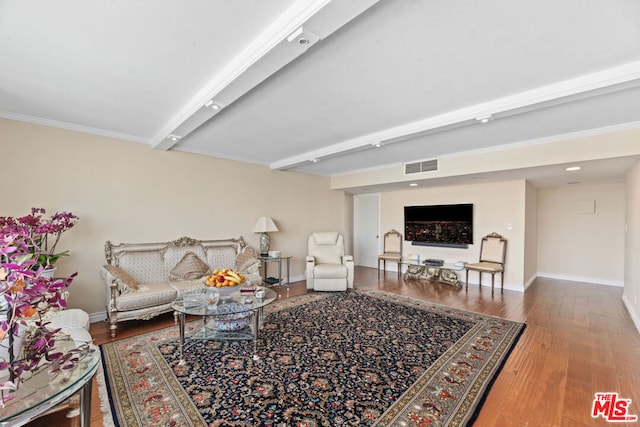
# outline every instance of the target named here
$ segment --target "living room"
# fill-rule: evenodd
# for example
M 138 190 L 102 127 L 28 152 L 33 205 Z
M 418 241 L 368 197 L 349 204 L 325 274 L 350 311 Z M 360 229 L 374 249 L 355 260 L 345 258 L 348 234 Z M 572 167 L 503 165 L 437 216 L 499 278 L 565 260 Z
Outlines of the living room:
M 14 3 L 0 48 L 9 65 L 0 74 L 0 136 L 3 165 L 2 216 L 23 216 L 33 207 L 72 212 L 80 219 L 61 241 L 58 249 L 70 252 L 57 265 L 60 276 L 79 272 L 70 289 L 69 307 L 85 310 L 95 325 L 105 320 L 105 286 L 98 269 L 105 263 L 104 242 L 163 242 L 186 236 L 198 239 L 242 238 L 257 249 L 260 235 L 252 231 L 258 217 L 270 216 L 279 229 L 271 234 L 271 248 L 291 255 L 291 281 L 304 281 L 308 235 L 318 230 L 336 230 L 345 236 L 347 253 L 359 253 L 354 210 L 360 196 L 379 195 L 379 235 L 392 228 L 403 232 L 404 205 L 474 203 L 474 244 L 464 249 L 413 246 L 404 241 L 403 253 L 455 261 L 478 261 L 481 237 L 494 231 L 508 238 L 504 292 L 525 299 L 537 279 L 546 278 L 621 289 L 622 307 L 640 332 L 640 213 L 640 121 L 637 94 L 640 78 L 635 5 L 619 2 L 606 12 L 575 0 L 547 12 L 533 1 L 525 14 L 505 1 L 481 7 L 465 3 L 450 7 L 438 3 L 426 14 L 427 5 L 403 1 L 363 1 L 317 40 L 296 34 L 295 44 L 312 44 L 241 93 L 235 83 L 222 88 L 225 67 L 270 22 L 289 6 L 303 8 L 312 19 L 311 2 L 282 2 L 273 9 L 255 4 L 270 18 L 244 17 L 244 11 L 226 11 L 233 19 L 209 12 L 218 25 L 237 18 L 238 28 L 227 28 L 223 43 L 205 46 L 214 34 L 200 33 L 189 43 L 161 30 L 182 7 L 165 12 L 149 32 L 161 38 L 120 55 L 129 40 L 137 40 L 148 10 L 129 10 L 138 23 L 87 44 L 103 49 L 105 56 L 87 55 L 88 45 L 66 42 L 90 37 L 68 8 L 42 5 L 44 13 L 32 17 Z M 169 138 L 198 117 L 217 90 L 230 101 L 176 141 Z M 171 52 L 182 52 L 198 77 L 181 74 L 188 67 L 171 62 L 154 47 L 161 45 Z M 406 174 L 406 163 L 437 158 L 438 170 Z M 205 28 L 208 14 L 191 11 L 188 27 Z M 459 43 L 450 45 L 436 36 L 459 26 Z M 100 13 L 88 9 L 76 13 L 97 27 Z M 202 53 L 220 51 L 219 63 Z M 286 25 L 279 26 L 282 41 L 298 31 L 282 33 Z M 108 9 L 110 19 L 119 19 L 121 11 Z M 18 28 L 23 20 L 32 23 L 26 31 Z M 397 55 L 399 45 L 413 54 Z M 504 28 L 480 37 L 487 28 Z M 394 48 L 388 33 L 399 35 Z M 478 275 L 471 274 L 470 282 L 477 287 Z M 572 19 L 574 10 L 582 10 L 581 18 Z M 61 24 L 46 24 L 55 15 Z M 380 46 L 362 39 L 370 35 Z M 325 61 L 333 50 L 338 59 Z M 408 40 L 422 40 L 410 49 Z M 565 28 L 573 19 L 574 33 Z M 583 170 L 566 172 L 574 164 Z
M 304 280 L 307 236 L 314 231 L 335 230 L 344 234 L 348 252 L 353 253 L 353 195 L 333 188 L 331 178 L 286 171 L 274 171 L 262 166 L 187 153 L 157 151 L 140 144 L 44 126 L 2 119 L 0 129 L 4 154 L 9 158 L 28 158 L 30 167 L 39 171 L 50 171 L 55 177 L 43 192 L 23 191 L 44 185 L 41 175 L 26 174 L 21 162 L 7 164 L 2 171 L 7 176 L 19 176 L 22 186 L 7 188 L 3 194 L 13 202 L 5 208 L 4 215 L 22 215 L 33 207 L 71 211 L 81 219 L 61 240 L 60 250 L 69 250 L 71 255 L 59 261 L 60 274 L 78 273 L 69 297 L 70 306 L 85 309 L 96 322 L 105 318 L 104 284 L 97 269 L 105 263 L 104 242 L 162 242 L 186 236 L 198 239 L 243 237 L 252 247 L 259 248 L 259 235 L 252 232 L 258 216 L 271 216 L 280 230 L 271 234 L 272 248 L 292 255 L 291 280 Z M 634 273 L 634 244 L 625 241 L 639 225 L 634 214 L 638 163 L 628 173 L 627 181 L 537 189 L 523 180 L 513 180 L 398 190 L 381 193 L 380 230 L 403 229 L 402 206 L 436 203 L 475 203 L 476 239 L 495 230 L 508 238 L 505 288 L 523 292 L 537 276 L 623 286 L 626 305 L 637 324 L 638 310 L 635 297 L 640 293 L 632 278 Z M 404 254 L 415 253 L 422 257 L 474 262 L 479 254 L 479 245 L 475 244 L 466 249 L 416 247 L 405 241 Z M 595 201 L 597 214 L 579 213 L 576 208 L 584 200 Z M 589 152 L 610 149 L 611 145 L 597 141 Z M 636 135 L 629 139 L 624 135 L 618 139 L 634 150 Z M 585 141 L 578 140 L 570 143 L 585 145 Z

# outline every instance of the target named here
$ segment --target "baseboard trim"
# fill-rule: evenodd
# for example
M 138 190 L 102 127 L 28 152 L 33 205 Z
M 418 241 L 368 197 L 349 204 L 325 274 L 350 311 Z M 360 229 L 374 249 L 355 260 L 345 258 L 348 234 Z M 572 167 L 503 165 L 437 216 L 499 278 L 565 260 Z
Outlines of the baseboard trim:
M 106 311 L 101 311 L 103 312 L 98 312 L 89 314 L 89 319 L 90 323 L 95 323 L 104 321 L 107 319 L 107 315 Z
M 628 299 L 625 294 L 623 294 L 622 299 L 623 303 L 629 314 L 635 326 L 639 333 L 640 333 L 640 317 L 635 311 L 631 303 Z
M 581 282 L 611 286 L 620 287 L 624 287 L 624 281 L 619 281 L 609 280 L 597 278 L 578 276 L 566 275 L 542 272 L 538 272 L 537 277 L 554 279 L 572 281 Z
M 538 276 L 534 275 L 526 282 L 525 282 L 524 286 L 524 290 L 526 291 L 536 279 L 537 277 Z

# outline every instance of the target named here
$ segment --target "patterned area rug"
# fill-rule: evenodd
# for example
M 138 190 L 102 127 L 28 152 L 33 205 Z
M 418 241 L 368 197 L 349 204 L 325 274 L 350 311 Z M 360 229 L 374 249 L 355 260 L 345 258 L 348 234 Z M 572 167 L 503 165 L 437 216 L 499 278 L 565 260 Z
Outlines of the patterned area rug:
M 372 290 L 334 294 L 308 294 L 276 302 L 268 309 L 256 354 L 251 341 L 187 341 L 187 366 L 179 365 L 176 327 L 113 342 L 101 346 L 114 420 L 120 426 L 447 426 L 467 425 L 473 418 L 484 396 L 525 326 L 520 323 Z M 187 324 L 187 335 L 199 329 L 201 321 Z

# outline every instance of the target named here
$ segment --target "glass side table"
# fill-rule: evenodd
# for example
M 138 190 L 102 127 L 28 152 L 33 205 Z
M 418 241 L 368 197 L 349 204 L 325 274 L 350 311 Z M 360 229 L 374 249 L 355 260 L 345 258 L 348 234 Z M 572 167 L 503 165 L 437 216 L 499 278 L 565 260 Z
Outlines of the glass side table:
M 80 426 L 89 426 L 91 417 L 91 405 L 92 379 L 97 371 L 99 363 L 101 359 L 99 349 L 92 344 L 90 351 L 72 369 L 54 374 L 49 369 L 43 369 L 19 385 L 18 390 L 12 392 L 13 398 L 0 408 L 0 425 L 21 426 L 37 418 L 46 412 L 64 402 L 79 391 L 80 397 Z M 78 346 L 72 339 L 58 339 L 55 346 L 62 351 L 67 351 Z
M 278 297 L 281 298 L 281 290 L 282 286 L 286 286 L 287 293 L 287 297 L 289 297 L 290 269 L 290 261 L 292 257 L 290 254 L 282 253 L 278 256 L 262 255 L 261 253 L 257 258 L 262 262 L 263 274 L 263 280 L 268 287 L 278 286 Z M 270 283 L 267 276 L 267 263 L 278 263 L 278 274 L 276 282 Z M 286 281 L 283 280 L 282 273 L 282 264 L 284 260 L 286 263 Z

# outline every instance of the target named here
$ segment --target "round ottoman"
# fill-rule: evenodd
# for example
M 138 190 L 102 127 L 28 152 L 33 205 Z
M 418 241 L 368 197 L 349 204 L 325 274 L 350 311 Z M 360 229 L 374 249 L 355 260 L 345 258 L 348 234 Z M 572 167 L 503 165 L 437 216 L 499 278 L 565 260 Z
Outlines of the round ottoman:
M 82 329 L 89 331 L 90 324 L 89 321 L 89 315 L 84 311 L 80 309 L 65 309 L 67 310 L 62 310 L 55 313 L 50 320 L 49 328 L 61 328 L 63 332 L 69 333 L 70 330 L 77 329 Z

